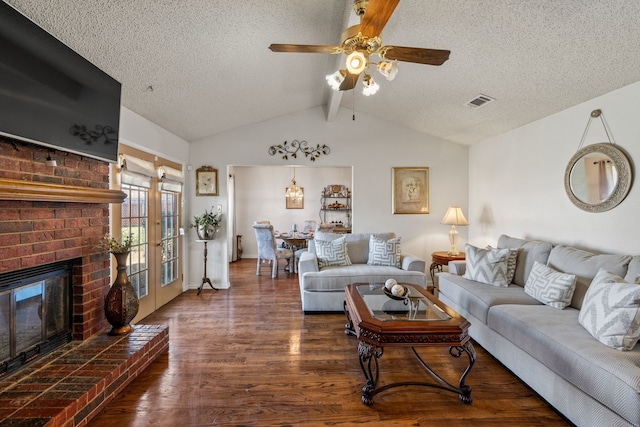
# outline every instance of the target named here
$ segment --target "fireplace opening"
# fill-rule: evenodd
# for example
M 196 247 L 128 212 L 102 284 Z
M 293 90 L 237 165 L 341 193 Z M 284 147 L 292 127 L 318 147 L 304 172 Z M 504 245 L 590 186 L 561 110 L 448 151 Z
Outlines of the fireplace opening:
M 71 341 L 72 335 L 72 286 L 71 282 L 72 262 L 66 261 L 0 274 L 0 378 L 15 372 L 37 358 Z

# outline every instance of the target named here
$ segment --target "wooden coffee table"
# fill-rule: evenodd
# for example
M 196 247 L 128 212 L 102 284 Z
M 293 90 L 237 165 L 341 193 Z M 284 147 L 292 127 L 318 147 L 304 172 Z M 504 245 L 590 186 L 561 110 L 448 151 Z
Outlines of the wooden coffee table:
M 366 383 L 362 390 L 362 402 L 368 406 L 373 405 L 373 396 L 390 388 L 402 386 L 430 386 L 457 393 L 463 403 L 472 403 L 471 388 L 465 384 L 465 379 L 476 359 L 476 353 L 468 334 L 469 322 L 425 290 L 417 286 L 402 284 L 408 289 L 408 296 L 398 299 L 385 293 L 383 284 L 357 283 L 346 286 L 344 307 L 348 322 L 345 327 L 345 334 L 355 335 L 359 339 L 358 350 L 360 364 L 365 377 Z M 377 388 L 379 373 L 378 359 L 382 357 L 385 347 L 410 347 L 421 366 L 436 381 L 432 382 L 401 382 L 388 384 Z M 446 381 L 430 368 L 414 348 L 427 346 L 447 347 L 451 356 L 457 358 L 464 354 L 468 356 L 469 364 L 460 376 L 457 387 Z

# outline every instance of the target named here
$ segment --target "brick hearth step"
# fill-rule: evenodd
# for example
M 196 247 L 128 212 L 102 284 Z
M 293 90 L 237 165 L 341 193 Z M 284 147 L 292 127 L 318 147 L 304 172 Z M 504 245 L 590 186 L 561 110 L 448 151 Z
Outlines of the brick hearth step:
M 13 375 L 0 380 L 0 426 L 57 426 L 66 427 L 84 425 L 97 414 L 120 392 L 161 354 L 169 349 L 169 330 L 167 325 L 137 325 L 129 335 L 117 337 L 100 334 L 83 341 L 73 341 L 32 363 Z

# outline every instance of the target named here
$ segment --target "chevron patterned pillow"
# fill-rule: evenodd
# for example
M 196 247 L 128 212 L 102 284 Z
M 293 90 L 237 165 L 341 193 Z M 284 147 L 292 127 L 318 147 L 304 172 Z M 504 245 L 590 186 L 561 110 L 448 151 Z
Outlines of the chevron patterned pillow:
M 640 276 L 636 279 L 635 283 L 629 283 L 620 277 L 601 268 L 595 276 L 586 293 L 579 315 L 579 323 L 593 336 L 602 343 L 615 349 L 625 351 L 633 349 L 640 337 Z
M 318 260 L 318 266 L 321 268 L 329 266 L 335 266 L 350 265 L 352 264 L 348 255 L 347 248 L 346 239 L 344 236 L 330 241 L 319 240 L 315 240 L 316 255 Z
M 524 287 L 524 292 L 541 302 L 554 308 L 563 309 L 567 307 L 570 303 L 575 289 L 576 279 L 576 275 L 559 272 L 537 261 L 535 261 Z
M 389 240 L 382 240 L 371 234 L 369 244 L 369 251 L 367 264 L 372 265 L 401 267 L 400 258 L 401 260 L 401 252 L 400 243 L 401 237 L 397 237 Z
M 508 283 L 512 283 L 515 275 L 517 263 L 518 249 L 516 248 L 508 248 L 510 252 L 507 261 L 507 279 Z M 495 249 L 489 245 L 485 248 L 488 249 Z
M 509 283 L 507 274 L 508 270 L 508 260 L 510 253 L 510 249 L 483 249 L 467 244 L 465 246 L 466 270 L 463 277 L 467 279 L 500 287 L 508 287 Z

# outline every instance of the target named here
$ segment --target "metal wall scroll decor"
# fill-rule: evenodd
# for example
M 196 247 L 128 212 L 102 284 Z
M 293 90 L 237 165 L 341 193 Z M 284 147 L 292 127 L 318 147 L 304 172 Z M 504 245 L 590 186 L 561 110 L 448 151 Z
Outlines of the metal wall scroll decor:
M 80 125 L 74 124 L 69 130 L 70 134 L 81 139 L 87 145 L 101 141 L 105 144 L 117 144 L 117 134 L 111 126 L 107 126 L 95 125 L 95 130 L 90 130 L 84 125 Z
M 328 155 L 330 152 L 330 148 L 325 144 L 322 145 L 318 144 L 314 147 L 308 147 L 307 141 L 302 141 L 294 140 L 289 144 L 287 140 L 283 144 L 273 145 L 269 148 L 269 154 L 272 155 L 280 154 L 285 161 L 291 156 L 294 159 L 298 157 L 298 153 L 301 153 L 311 161 L 314 161 L 322 155 Z

